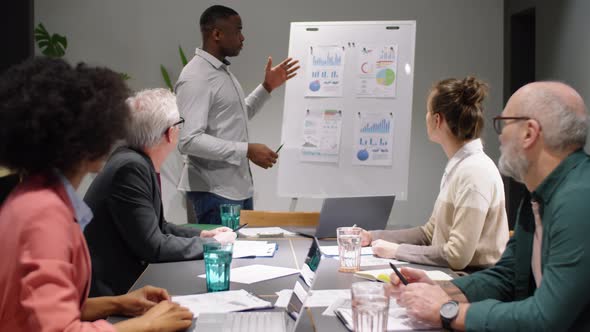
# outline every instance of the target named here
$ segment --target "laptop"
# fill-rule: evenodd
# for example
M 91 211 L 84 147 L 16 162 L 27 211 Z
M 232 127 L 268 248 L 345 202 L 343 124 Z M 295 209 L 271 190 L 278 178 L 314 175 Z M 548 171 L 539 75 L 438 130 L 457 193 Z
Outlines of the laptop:
M 324 200 L 320 213 L 319 224 L 316 229 L 314 236 L 317 238 L 336 238 L 336 229 L 339 227 L 351 226 L 355 225 L 367 230 L 382 230 L 386 227 L 395 199 L 395 195 L 390 196 L 354 197 L 334 198 L 328 198 Z
M 218 313 L 201 313 L 193 326 L 189 331 L 215 331 L 234 332 L 232 331 L 290 332 L 295 331 L 298 322 L 303 312 L 305 300 L 309 293 L 314 282 L 316 272 L 322 258 L 318 239 L 314 237 L 298 279 L 295 284 L 290 298 L 287 307 L 280 311 L 261 311 Z

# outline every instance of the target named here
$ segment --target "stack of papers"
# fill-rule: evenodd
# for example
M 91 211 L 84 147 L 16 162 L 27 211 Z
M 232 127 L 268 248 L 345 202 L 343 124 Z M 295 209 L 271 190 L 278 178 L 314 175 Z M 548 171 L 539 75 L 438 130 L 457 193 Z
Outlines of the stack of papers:
M 233 245 L 233 258 L 258 257 L 273 257 L 277 248 L 277 243 L 270 243 L 266 241 L 235 241 Z
M 295 236 L 296 234 L 279 227 L 246 227 L 248 228 L 243 228 L 238 231 L 238 233 L 244 236 L 251 237 L 276 237 L 291 236 Z
M 200 313 L 223 313 L 256 309 L 268 308 L 273 307 L 271 303 L 263 300 L 251 294 L 244 290 L 236 290 L 232 291 L 227 291 L 192 295 L 180 296 L 173 296 L 171 300 L 189 309 L 195 317 L 198 317 Z
M 230 276 L 230 281 L 245 284 L 250 284 L 262 281 L 268 280 L 299 273 L 298 269 L 280 267 L 257 264 L 245 266 L 231 269 Z M 200 274 L 198 278 L 205 278 L 205 274 Z
M 335 246 L 321 246 L 321 250 L 324 255 L 329 256 L 338 256 L 339 254 L 338 247 L 337 245 Z M 361 250 L 361 255 L 373 255 L 372 248 L 370 247 L 362 247 Z

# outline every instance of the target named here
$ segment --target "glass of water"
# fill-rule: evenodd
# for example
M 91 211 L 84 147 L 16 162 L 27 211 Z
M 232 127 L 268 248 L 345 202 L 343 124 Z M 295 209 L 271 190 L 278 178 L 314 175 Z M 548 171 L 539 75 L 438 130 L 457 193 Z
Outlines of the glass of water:
M 357 282 L 352 284 L 351 292 L 352 304 L 353 324 L 355 332 L 383 332 L 387 331 L 387 324 L 389 308 L 389 298 L 383 283 L 377 282 Z
M 337 240 L 338 244 L 340 265 L 339 270 L 341 272 L 357 272 L 360 268 L 361 238 L 361 228 L 355 227 L 339 227 L 337 230 Z
M 226 244 L 222 244 L 216 241 L 204 243 L 204 258 L 206 274 L 206 279 L 207 291 L 210 292 L 224 291 L 229 290 L 230 282 L 230 271 L 233 253 L 233 244 L 230 243 Z
M 222 225 L 234 230 L 239 226 L 241 208 L 241 204 L 220 204 L 220 216 Z

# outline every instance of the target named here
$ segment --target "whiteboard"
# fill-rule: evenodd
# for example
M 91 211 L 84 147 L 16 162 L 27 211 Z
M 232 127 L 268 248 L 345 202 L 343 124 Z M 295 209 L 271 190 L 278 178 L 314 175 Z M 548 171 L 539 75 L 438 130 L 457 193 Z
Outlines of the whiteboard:
M 416 22 L 412 21 L 376 21 L 372 22 L 305 22 L 291 23 L 289 50 L 289 56 L 300 60 L 301 67 L 297 76 L 287 82 L 285 96 L 281 141 L 284 145 L 280 152 L 278 174 L 278 195 L 284 197 L 302 197 L 317 198 L 396 195 L 397 199 L 406 200 L 408 181 Z M 375 54 L 379 49 L 395 51 L 396 71 L 391 77 L 378 74 L 373 78 L 389 89 L 382 96 L 378 90 L 372 90 L 370 95 L 363 95 L 367 90 L 364 79 L 358 76 L 366 72 L 361 65 L 368 51 Z M 339 138 L 337 154 L 327 150 L 316 154 L 318 160 L 313 159 L 314 152 L 308 151 L 314 135 L 308 135 L 314 116 L 328 110 L 340 117 L 338 122 L 332 122 L 338 131 L 326 132 L 326 136 Z M 358 135 L 377 128 L 377 124 L 368 125 L 372 112 L 381 117 L 389 114 L 392 122 L 387 121 L 387 129 L 392 141 L 385 140 L 379 143 L 371 141 L 369 147 L 362 152 L 362 147 L 368 144 L 366 138 Z M 338 78 L 331 81 L 321 81 L 309 80 L 323 74 L 311 67 L 328 63 L 338 65 L 340 70 L 327 74 Z M 387 151 L 378 158 L 391 159 L 367 165 L 367 149 L 378 152 L 370 157 L 376 159 L 380 151 Z M 332 148 L 337 145 L 332 143 L 324 145 Z M 378 144 L 383 144 L 386 148 L 379 150 Z

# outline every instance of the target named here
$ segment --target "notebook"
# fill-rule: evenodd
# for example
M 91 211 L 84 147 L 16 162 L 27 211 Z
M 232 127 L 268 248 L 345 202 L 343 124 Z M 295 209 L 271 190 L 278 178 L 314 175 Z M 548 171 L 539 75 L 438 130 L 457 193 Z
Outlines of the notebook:
M 354 275 L 358 277 L 367 279 L 372 280 L 376 280 L 385 282 L 389 282 L 389 277 L 394 271 L 390 268 L 386 269 L 382 269 L 361 271 L 357 271 Z M 437 281 L 452 280 L 453 278 L 448 274 L 438 270 L 423 270 L 431 280 Z
M 289 302 L 284 310 L 280 311 L 266 312 L 240 312 L 218 313 L 201 313 L 196 322 L 188 331 L 209 331 L 213 332 L 222 331 L 226 332 L 235 331 L 263 331 L 290 332 L 295 331 L 298 322 L 304 308 L 304 303 L 314 282 L 316 272 L 322 258 L 322 256 L 317 238 L 314 238 L 310 247 L 304 264 L 298 279 L 295 283 Z

